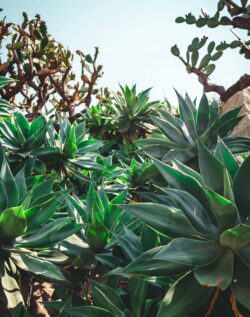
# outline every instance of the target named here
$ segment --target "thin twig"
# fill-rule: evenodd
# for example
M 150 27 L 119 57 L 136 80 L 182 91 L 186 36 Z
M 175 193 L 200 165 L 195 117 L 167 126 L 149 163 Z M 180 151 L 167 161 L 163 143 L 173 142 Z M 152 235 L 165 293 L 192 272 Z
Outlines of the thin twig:
M 213 298 L 211 302 L 208 310 L 205 316 L 203 317 L 207 317 L 211 315 L 213 311 L 215 305 L 218 299 L 219 295 L 221 291 L 220 287 L 219 289 L 218 287 Z
M 232 310 L 235 316 L 236 317 L 244 317 L 239 311 L 238 309 L 237 302 L 235 295 L 232 293 L 230 297 L 231 307 L 232 305 Z

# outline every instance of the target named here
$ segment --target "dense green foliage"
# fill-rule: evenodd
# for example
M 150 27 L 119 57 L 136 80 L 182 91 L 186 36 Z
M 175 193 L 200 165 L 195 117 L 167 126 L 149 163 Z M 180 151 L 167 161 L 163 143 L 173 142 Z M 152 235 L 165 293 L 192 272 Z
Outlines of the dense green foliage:
M 199 103 L 177 93 L 179 106 L 175 109 L 168 102 L 150 101 L 150 89 L 138 93 L 135 86 L 120 87 L 121 91 L 114 93 L 105 88 L 96 99 L 96 105 L 90 106 L 90 98 L 98 92 L 93 89 L 102 67 L 96 65 L 97 51 L 93 58 L 80 52 L 83 86 L 76 82 L 73 88 L 70 83 L 74 80 L 70 65 L 73 55 L 51 38 L 44 23 L 39 16 L 30 21 L 25 13 L 20 28 L 1 22 L 4 37 L 12 36 L 12 46 L 7 47 L 9 59 L 0 65 L 0 94 L 9 100 L 0 99 L 0 315 L 4 317 L 22 317 L 43 316 L 36 302 L 35 288 L 39 284 L 43 304 L 50 316 L 75 317 L 151 317 L 249 316 L 250 311 L 250 200 L 248 184 L 250 175 L 250 138 L 231 137 L 231 132 L 242 119 L 240 107 L 221 115 L 218 101 L 210 102 L 204 93 Z M 222 23 L 217 13 L 216 18 L 199 18 L 189 15 L 176 21 L 201 26 L 216 26 Z M 34 97 L 25 93 L 35 82 L 43 93 Z M 198 49 L 192 48 L 192 63 L 195 68 Z M 16 96 L 25 91 L 24 98 L 17 107 Z M 76 112 L 76 101 L 86 106 L 82 111 Z M 46 281 L 53 290 L 53 295 L 46 295 Z M 228 1 L 219 1 L 218 12 L 222 10 Z M 46 99 L 52 101 L 52 109 L 45 109 Z M 180 55 L 176 46 L 171 50 L 176 56 Z M 209 64 L 199 67 L 208 73 Z M 92 74 L 90 80 L 83 72 L 87 70 Z M 62 84 L 65 94 L 58 88 L 60 79 Z M 244 14 L 247 1 L 241 1 Z M 210 56 L 215 45 L 210 43 Z M 196 45 L 202 44 L 195 40 Z M 13 27 L 13 33 L 8 32 Z
M 53 315 L 72 316 L 180 316 L 195 311 L 202 304 L 210 301 L 214 289 L 232 290 L 232 298 L 237 298 L 240 306 L 250 310 L 248 277 L 250 272 L 249 255 L 249 198 L 247 192 L 247 183 L 250 172 L 249 157 L 245 159 L 239 155 L 249 150 L 249 138 L 230 138 L 230 132 L 241 119 L 238 108 L 220 117 L 217 103 L 210 104 L 204 95 L 198 107 L 188 97 L 184 98 L 178 94 L 180 107 L 175 115 L 168 111 L 167 105 L 149 101 L 148 91 L 136 95 L 135 88 L 126 87 L 119 99 L 120 105 L 119 112 L 135 114 L 131 121 L 136 123 L 135 127 L 142 129 L 146 121 L 150 128 L 145 134 L 131 134 L 131 125 L 125 125 L 129 133 L 124 134 L 123 116 L 117 116 L 119 124 L 114 123 L 115 116 L 106 116 L 105 132 L 111 127 L 111 141 L 106 141 L 105 133 L 91 134 L 91 116 L 79 118 L 73 124 L 66 118 L 54 121 L 43 115 L 29 122 L 23 113 L 15 112 L 3 117 L 0 128 L 1 134 L 0 158 L 1 212 L 0 222 L 1 242 L 2 309 L 6 316 L 31 316 L 35 314 L 28 304 L 23 280 L 42 278 L 54 285 L 53 300 L 44 304 Z M 6 79 L 2 76 L 0 83 L 8 85 Z M 161 157 L 167 164 L 150 156 Z M 112 99 L 105 104 L 113 104 Z M 189 297 L 184 296 L 188 291 Z

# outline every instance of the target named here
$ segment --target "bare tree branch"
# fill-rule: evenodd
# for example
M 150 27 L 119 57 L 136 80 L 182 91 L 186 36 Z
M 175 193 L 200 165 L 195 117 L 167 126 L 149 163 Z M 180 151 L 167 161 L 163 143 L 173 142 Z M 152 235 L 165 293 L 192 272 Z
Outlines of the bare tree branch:
M 205 92 L 215 92 L 219 94 L 220 98 L 222 101 L 226 101 L 236 93 L 250 86 L 250 75 L 245 74 L 235 83 L 233 85 L 226 89 L 222 86 L 212 83 L 209 82 L 209 78 L 208 75 L 199 69 L 195 67 L 191 67 L 191 72 L 192 72 L 198 76 L 198 78 L 199 82 L 203 85 L 204 91 Z

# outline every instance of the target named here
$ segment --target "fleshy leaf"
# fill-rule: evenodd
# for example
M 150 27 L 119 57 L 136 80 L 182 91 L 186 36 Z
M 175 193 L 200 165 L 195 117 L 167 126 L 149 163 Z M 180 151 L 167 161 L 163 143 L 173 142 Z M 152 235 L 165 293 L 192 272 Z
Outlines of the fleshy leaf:
M 212 263 L 205 266 L 198 267 L 195 271 L 194 273 L 196 278 L 201 285 L 208 287 L 219 287 L 223 290 L 224 290 L 230 285 L 233 275 L 233 269 L 234 255 L 232 251 L 231 250 L 227 250 L 222 254 L 213 262 Z
M 192 273 L 188 273 L 175 282 L 170 288 L 163 299 L 161 303 L 157 317 L 183 317 L 191 313 L 201 306 L 209 297 L 212 289 L 201 286 L 196 280 Z

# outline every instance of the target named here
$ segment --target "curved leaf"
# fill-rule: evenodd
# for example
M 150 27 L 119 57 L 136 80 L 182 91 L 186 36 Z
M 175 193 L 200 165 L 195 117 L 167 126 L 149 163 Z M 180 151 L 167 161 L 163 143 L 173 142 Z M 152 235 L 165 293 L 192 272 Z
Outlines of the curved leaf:
M 246 246 L 250 243 L 250 226 L 244 225 L 245 224 L 240 224 L 235 227 L 231 229 L 229 229 L 222 233 L 220 237 L 220 243 L 225 247 L 226 247 L 230 248 L 234 250 L 238 250 Z
M 223 166 L 219 160 L 214 156 L 200 140 L 198 140 L 199 160 L 199 165 L 201 173 L 201 174 L 206 185 L 216 192 L 222 195 L 223 193 L 224 185 L 224 181 Z
M 192 273 L 189 273 L 179 279 L 176 283 L 172 285 L 166 294 L 161 303 L 157 317 L 183 317 L 193 312 L 197 309 L 209 298 L 212 289 L 201 286 L 196 280 Z
M 235 200 L 235 202 L 237 206 L 242 220 L 244 221 L 249 216 L 250 212 L 250 202 L 249 187 L 250 165 L 250 156 L 248 156 L 248 157 L 243 163 L 236 174 L 233 183 L 233 188 Z
M 227 250 L 218 257 L 215 261 L 208 265 L 199 267 L 195 269 L 194 274 L 199 283 L 204 286 L 209 287 L 218 287 L 224 290 L 229 286 L 233 277 L 233 271 L 234 255 L 231 250 Z
M 159 171 L 168 183 L 173 187 L 181 190 L 186 191 L 197 199 L 206 210 L 209 211 L 211 210 L 208 200 L 204 191 L 200 184 L 198 183 L 196 179 L 191 176 L 176 169 L 158 160 L 154 159 L 153 160 L 154 164 L 155 164 Z M 213 217 L 212 213 L 210 213 L 210 216 Z
M 227 169 L 229 172 L 232 178 L 233 179 L 235 175 L 239 168 L 238 164 L 237 164 L 236 160 L 233 155 L 225 144 L 221 139 L 219 139 L 215 151 L 215 155 L 222 163 Z
M 209 189 L 206 190 L 206 191 L 213 210 L 216 218 L 217 219 L 220 230 L 223 231 L 228 229 L 234 227 L 239 224 L 240 220 L 237 208 L 233 203 L 224 197 Z
M 96 307 L 97 306 L 112 312 L 116 315 L 116 309 L 119 310 L 122 314 L 122 312 L 125 308 L 125 307 L 120 297 L 117 293 L 116 290 L 106 285 L 98 283 L 99 282 L 93 281 L 91 282 L 92 286 L 93 296 Z M 107 299 L 109 300 L 107 302 L 106 298 Z M 116 308 L 115 310 L 114 308 L 115 306 Z
M 152 203 L 135 203 L 137 204 L 121 205 L 119 206 L 130 212 L 140 220 L 160 234 L 174 238 L 175 237 L 183 236 L 185 237 L 198 236 L 199 234 L 193 227 L 182 211 L 175 208 L 164 205 Z
M 115 316 L 106 310 L 98 307 L 88 306 L 77 306 L 72 308 L 67 308 L 66 311 L 73 317 L 113 317 Z
M 153 257 L 156 259 L 175 262 L 180 263 L 187 265 L 194 266 L 206 265 L 212 262 L 223 252 L 223 248 L 221 248 L 218 244 L 213 241 L 203 241 L 191 239 L 183 238 L 177 238 L 172 241 L 166 246 L 157 254 Z
M 156 247 L 147 251 L 143 253 L 125 267 L 122 272 L 127 273 L 136 274 L 144 276 L 172 276 L 189 271 L 192 267 L 192 266 L 174 262 L 162 260 L 154 259 L 154 256 L 158 254 L 165 246 L 159 246 L 161 247 Z
M 5 239 L 14 239 L 24 234 L 27 228 L 27 222 L 22 206 L 17 206 L 19 207 L 14 207 L 4 210 L 0 217 L 0 235 Z
M 249 269 L 239 260 L 235 262 L 234 273 L 234 278 L 231 284 L 231 288 L 238 301 L 249 310 L 250 310 L 250 296 L 249 298 L 250 290 L 250 269 Z
M 206 211 L 197 199 L 191 195 L 187 192 L 182 190 L 166 188 L 159 188 L 159 190 L 165 194 L 166 199 L 168 199 L 168 205 L 172 205 L 174 201 L 177 209 L 181 209 L 192 225 L 196 230 L 204 234 L 216 234 L 217 230 L 213 224 L 208 216 Z

